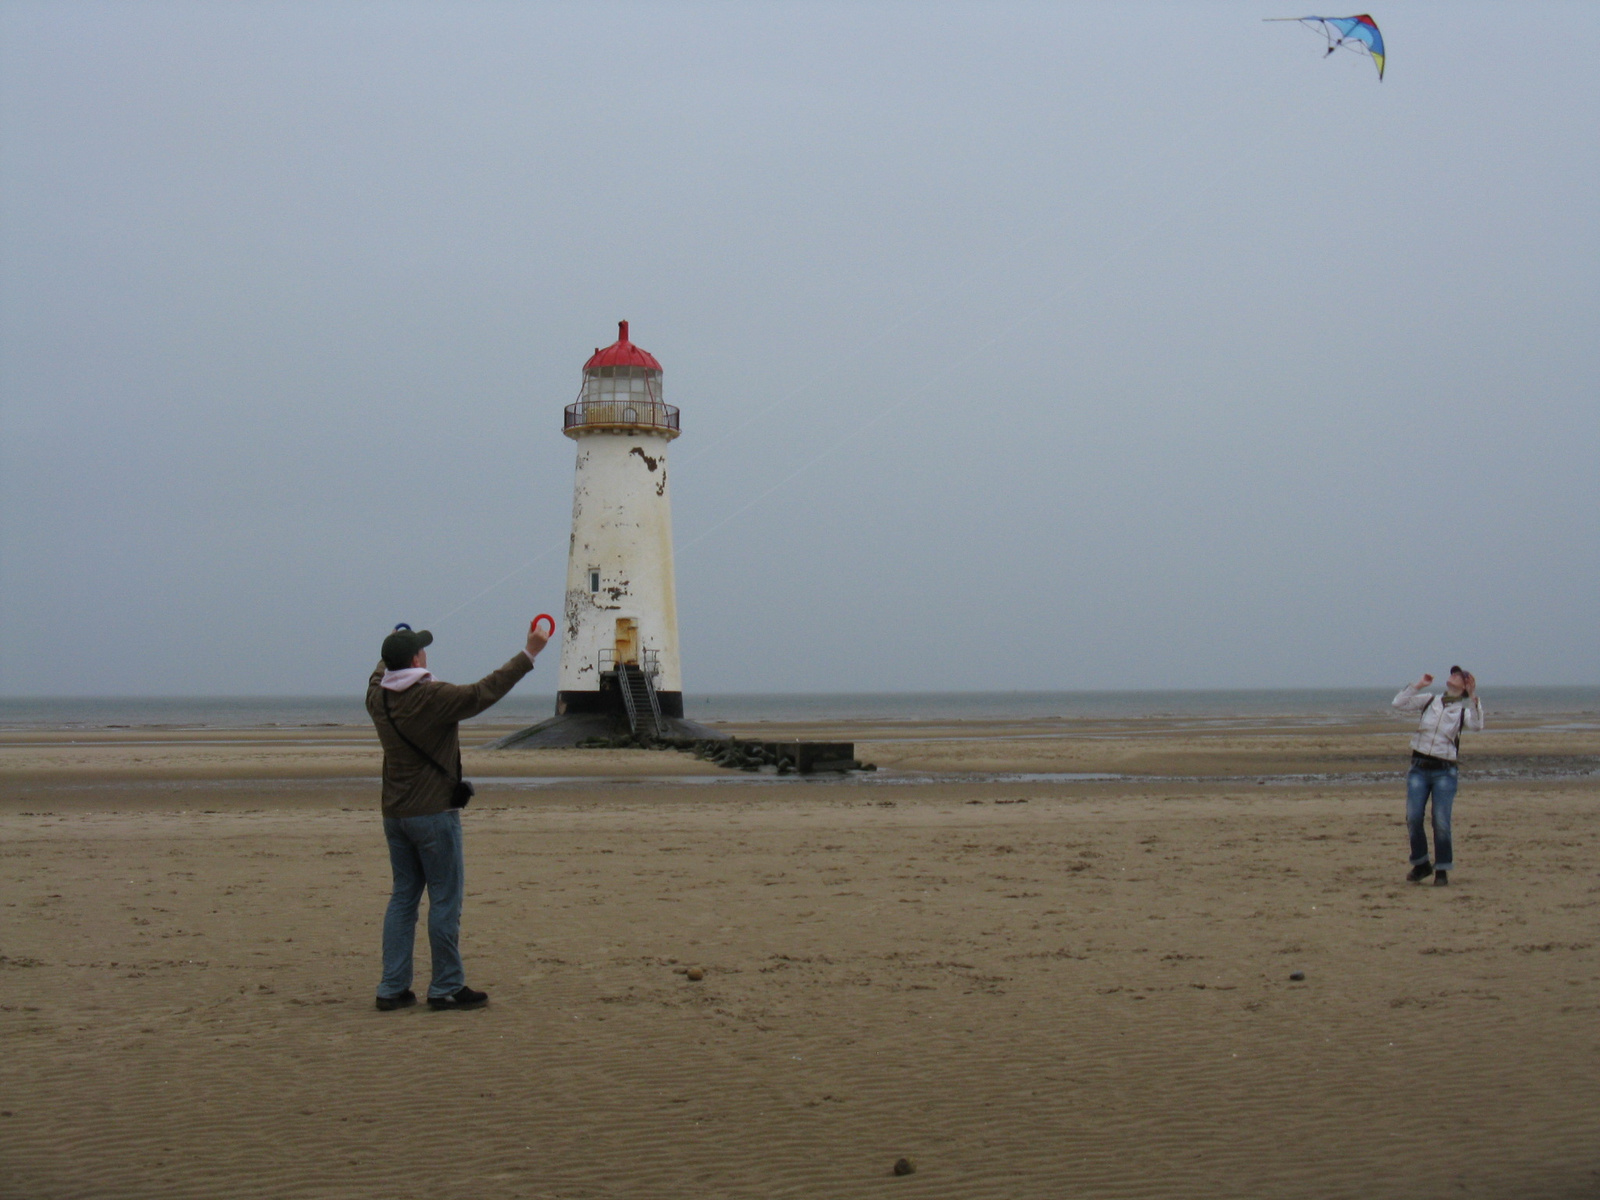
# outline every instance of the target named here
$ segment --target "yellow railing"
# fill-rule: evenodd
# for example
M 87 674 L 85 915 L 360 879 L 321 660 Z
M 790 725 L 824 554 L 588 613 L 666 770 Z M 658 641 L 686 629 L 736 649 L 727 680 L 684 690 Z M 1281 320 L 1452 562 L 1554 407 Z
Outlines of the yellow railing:
M 564 430 L 579 428 L 635 428 L 680 431 L 678 407 L 658 401 L 626 399 L 613 401 L 579 401 L 565 407 Z

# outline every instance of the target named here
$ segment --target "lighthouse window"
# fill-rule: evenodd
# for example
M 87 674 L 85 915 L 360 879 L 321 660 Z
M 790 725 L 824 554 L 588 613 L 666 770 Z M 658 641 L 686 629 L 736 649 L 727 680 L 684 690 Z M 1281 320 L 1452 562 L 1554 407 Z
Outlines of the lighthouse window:
M 593 593 L 597 593 L 600 589 L 600 572 L 596 569 L 589 570 L 589 590 Z

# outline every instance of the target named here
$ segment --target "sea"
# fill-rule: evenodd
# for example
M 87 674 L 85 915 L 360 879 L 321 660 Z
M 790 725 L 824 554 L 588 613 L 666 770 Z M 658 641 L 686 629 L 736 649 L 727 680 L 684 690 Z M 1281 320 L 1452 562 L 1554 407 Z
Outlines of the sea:
M 981 721 L 1035 719 L 1170 719 L 1201 722 L 1280 719 L 1337 724 L 1364 717 L 1389 714 L 1393 688 L 1325 689 L 1003 692 L 716 694 L 686 697 L 685 716 L 703 722 Z M 334 696 L 98 697 L 0 698 L 0 730 L 317 728 L 368 724 L 361 694 Z M 1600 728 L 1600 687 L 1504 687 L 1483 692 L 1487 715 L 1548 719 L 1558 728 Z M 497 725 L 530 724 L 554 714 L 553 695 L 513 695 L 472 721 Z

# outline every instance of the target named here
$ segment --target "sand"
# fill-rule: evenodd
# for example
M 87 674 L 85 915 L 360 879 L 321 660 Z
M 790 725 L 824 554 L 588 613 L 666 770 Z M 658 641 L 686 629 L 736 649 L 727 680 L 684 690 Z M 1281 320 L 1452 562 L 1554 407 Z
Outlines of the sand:
M 366 729 L 0 735 L 0 1197 L 73 1197 L 1590 1197 L 1600 1195 L 1599 732 L 1530 722 L 1475 738 L 1457 807 L 1458 870 L 1449 889 L 1408 886 L 1399 791 L 1406 733 L 1393 723 L 1147 722 L 754 726 L 742 734 L 850 737 L 883 769 L 875 779 L 789 783 L 721 772 L 678 753 L 482 751 L 495 728 L 474 727 L 466 764 L 482 787 L 466 818 L 469 885 L 463 939 L 470 980 L 494 997 L 480 1013 L 374 1012 L 371 1002 L 388 868 L 376 814 L 374 741 Z M 1124 775 L 1119 779 L 993 779 L 994 772 Z

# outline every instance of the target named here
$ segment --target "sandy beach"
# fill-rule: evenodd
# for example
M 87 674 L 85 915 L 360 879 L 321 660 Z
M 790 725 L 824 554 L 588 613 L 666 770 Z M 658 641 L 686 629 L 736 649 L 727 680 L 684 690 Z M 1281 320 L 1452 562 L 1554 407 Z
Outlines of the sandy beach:
M 373 1011 L 388 866 L 376 812 L 377 747 L 369 729 L 26 731 L 0 737 L 0 1196 L 33 1198 L 470 1196 L 550 1198 L 777 1197 L 1592 1197 L 1600 1194 L 1599 732 L 1592 721 L 1508 723 L 1472 739 L 1456 811 L 1458 869 L 1449 889 L 1407 886 L 1400 778 L 1408 732 L 1396 722 L 1184 721 L 866 723 L 742 726 L 741 736 L 853 738 L 875 776 L 795 781 L 722 772 L 677 752 L 483 750 L 502 728 L 473 726 L 465 761 L 481 790 L 467 816 L 468 894 L 462 937 L 470 981 L 494 997 L 483 1012 Z

